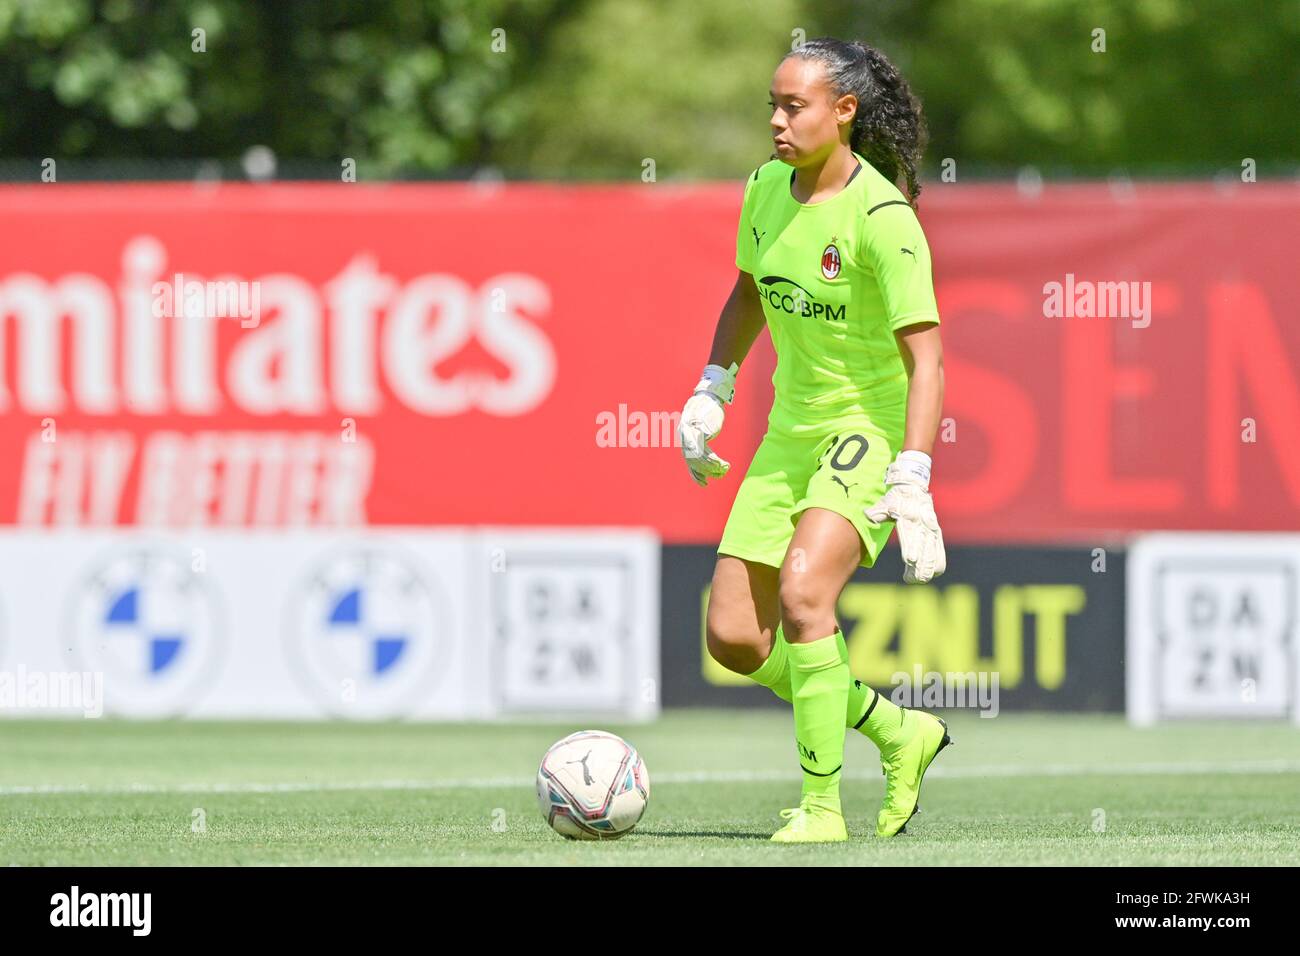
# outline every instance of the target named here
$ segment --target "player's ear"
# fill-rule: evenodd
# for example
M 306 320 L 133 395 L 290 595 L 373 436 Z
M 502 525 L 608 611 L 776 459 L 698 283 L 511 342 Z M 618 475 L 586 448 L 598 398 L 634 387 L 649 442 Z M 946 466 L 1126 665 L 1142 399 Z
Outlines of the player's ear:
M 856 95 L 852 93 L 846 93 L 837 100 L 835 106 L 835 111 L 837 122 L 851 124 L 855 118 L 859 104 Z

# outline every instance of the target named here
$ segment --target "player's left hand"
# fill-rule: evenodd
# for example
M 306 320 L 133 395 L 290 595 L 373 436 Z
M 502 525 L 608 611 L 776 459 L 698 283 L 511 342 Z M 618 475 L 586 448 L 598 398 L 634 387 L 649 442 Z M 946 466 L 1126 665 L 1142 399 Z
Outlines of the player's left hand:
M 885 471 L 886 493 L 875 505 L 865 511 L 872 522 L 895 521 L 905 569 L 903 578 L 906 583 L 926 583 L 946 571 L 946 557 L 942 535 L 929 490 L 929 457 L 920 460 L 920 454 L 904 451 Z

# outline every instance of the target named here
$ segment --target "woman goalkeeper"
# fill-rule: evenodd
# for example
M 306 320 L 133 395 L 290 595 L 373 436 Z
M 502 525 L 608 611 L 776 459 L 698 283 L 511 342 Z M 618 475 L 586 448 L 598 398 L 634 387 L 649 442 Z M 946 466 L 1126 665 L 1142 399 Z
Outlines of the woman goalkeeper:
M 916 811 L 922 775 L 949 739 L 942 719 L 897 705 L 852 677 L 835 613 L 839 594 L 858 566 L 872 566 L 896 523 L 908 582 L 925 583 L 945 570 L 943 542 L 928 489 L 932 449 L 943 402 L 942 354 L 927 244 L 911 204 L 920 192 L 915 173 L 925 137 L 919 106 L 899 72 L 881 53 L 861 43 L 820 37 L 787 54 L 773 75 L 771 128 L 777 152 L 747 180 L 737 238 L 738 279 L 718 321 L 708 365 L 681 417 L 680 440 L 691 474 L 702 486 L 729 468 L 706 444 L 719 433 L 741 363 L 765 323 L 778 358 L 768 428 L 736 496 L 718 551 L 707 613 L 707 642 L 713 658 L 792 702 L 803 785 L 799 807 L 781 811 L 787 822 L 771 839 L 778 842 L 828 842 L 848 839 L 838 797 L 846 728 L 858 729 L 879 747 L 887 788 L 877 821 L 877 835 L 894 836 Z M 905 180 L 906 199 L 894 183 Z

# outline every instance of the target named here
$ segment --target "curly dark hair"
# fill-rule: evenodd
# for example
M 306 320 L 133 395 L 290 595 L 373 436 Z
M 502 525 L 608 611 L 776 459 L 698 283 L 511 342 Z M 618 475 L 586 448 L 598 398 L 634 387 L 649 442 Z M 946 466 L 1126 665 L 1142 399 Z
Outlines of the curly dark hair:
M 851 93 L 857 97 L 858 105 L 850 137 L 850 147 L 868 160 L 877 171 L 896 184 L 901 176 L 905 178 L 908 198 L 914 205 L 921 190 L 917 177 L 917 166 L 928 138 L 920 103 L 896 67 L 879 51 L 860 41 L 848 42 L 826 36 L 806 41 L 783 58 L 798 57 L 822 63 L 828 84 L 836 98 Z

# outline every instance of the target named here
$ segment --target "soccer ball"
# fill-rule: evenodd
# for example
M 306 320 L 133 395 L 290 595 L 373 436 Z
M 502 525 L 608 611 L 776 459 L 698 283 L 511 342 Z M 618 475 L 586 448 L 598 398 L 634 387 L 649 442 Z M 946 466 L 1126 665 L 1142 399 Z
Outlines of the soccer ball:
M 541 761 L 537 777 L 537 795 L 543 816 L 554 830 L 567 838 L 585 840 L 617 839 L 633 829 L 644 813 L 649 799 L 649 776 L 644 762 L 634 747 L 616 735 L 598 730 L 585 730 L 574 733 L 552 745 Z

